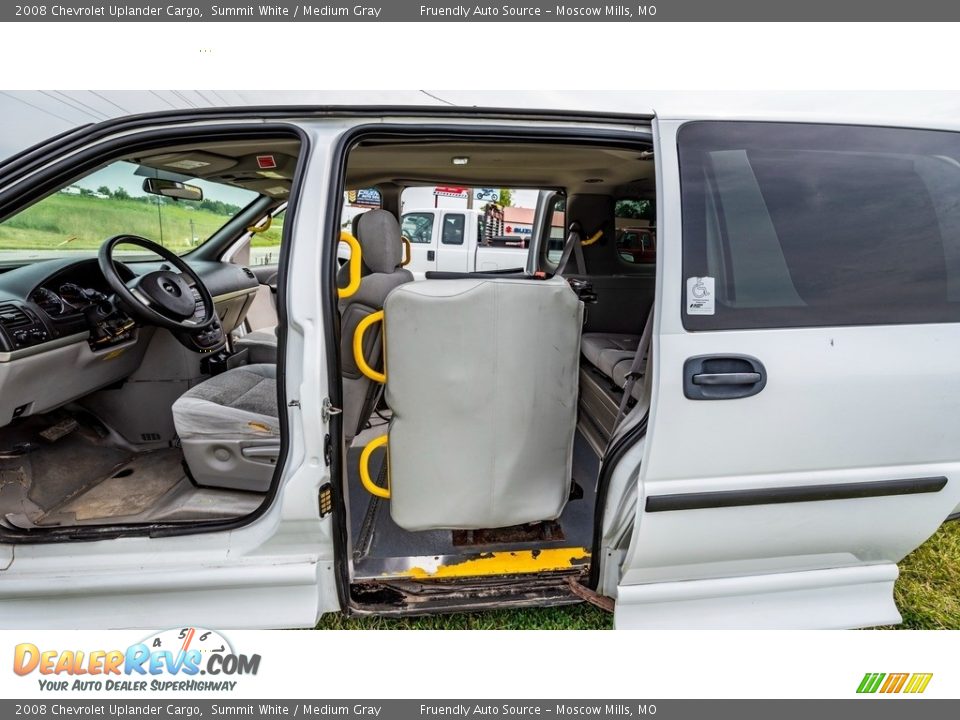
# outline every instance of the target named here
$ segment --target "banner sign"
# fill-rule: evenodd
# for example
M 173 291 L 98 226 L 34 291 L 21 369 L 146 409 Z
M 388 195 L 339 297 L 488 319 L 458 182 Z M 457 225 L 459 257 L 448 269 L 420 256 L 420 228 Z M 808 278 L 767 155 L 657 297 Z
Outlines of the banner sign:
M 724 22 L 875 21 L 960 21 L 960 4 L 928 0 L 900 3 L 889 0 L 850 0 L 840 3 L 830 0 L 808 0 L 802 3 L 772 3 L 765 0 L 681 0 L 611 3 L 600 0 L 516 0 L 497 4 L 456 2 L 441 0 L 392 0 L 388 3 L 366 2 L 274 0 L 260 4 L 241 4 L 210 0 L 184 0 L 171 4 L 136 0 L 118 3 L 95 0 L 61 0 L 53 2 L 42 1 L 25 4 L 1 4 L 0 21 L 7 22 L 145 22 L 518 22 L 623 22 L 638 23 L 668 21 Z

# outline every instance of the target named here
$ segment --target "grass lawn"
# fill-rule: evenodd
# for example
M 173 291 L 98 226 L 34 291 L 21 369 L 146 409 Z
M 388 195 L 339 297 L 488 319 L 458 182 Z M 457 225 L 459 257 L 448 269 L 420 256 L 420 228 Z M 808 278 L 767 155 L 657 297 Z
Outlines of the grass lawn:
M 900 563 L 900 576 L 895 589 L 896 601 L 903 617 L 902 629 L 960 629 L 960 521 L 946 524 L 922 546 Z M 358 618 L 348 619 L 337 613 L 329 613 L 320 620 L 319 629 L 612 629 L 612 616 L 586 604 L 556 608 L 511 610 L 404 619 Z
M 99 198 L 56 193 L 0 224 L 0 250 L 37 250 L 63 252 L 82 250 L 95 250 L 109 237 L 121 233 L 139 235 L 158 242 L 162 239 L 164 245 L 178 253 L 187 252 L 215 232 L 229 219 L 230 215 L 210 211 L 190 202 L 164 202 L 160 206 L 135 199 Z M 279 246 L 283 223 L 282 215 L 274 220 L 269 230 L 256 236 L 251 244 L 256 247 Z

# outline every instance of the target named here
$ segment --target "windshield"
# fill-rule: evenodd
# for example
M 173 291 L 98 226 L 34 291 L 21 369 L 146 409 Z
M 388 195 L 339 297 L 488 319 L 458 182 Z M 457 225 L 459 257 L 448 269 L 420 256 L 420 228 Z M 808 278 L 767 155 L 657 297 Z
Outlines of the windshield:
M 162 177 L 158 171 L 125 161 L 117 161 L 81 178 L 0 223 L 0 264 L 24 263 L 77 254 L 93 255 L 105 240 L 117 234 L 140 235 L 182 255 L 199 246 L 259 195 L 255 191 L 187 177 L 176 178 L 203 190 L 203 200 L 179 200 L 146 193 L 142 188 L 147 177 Z M 144 254 L 131 246 L 130 255 Z

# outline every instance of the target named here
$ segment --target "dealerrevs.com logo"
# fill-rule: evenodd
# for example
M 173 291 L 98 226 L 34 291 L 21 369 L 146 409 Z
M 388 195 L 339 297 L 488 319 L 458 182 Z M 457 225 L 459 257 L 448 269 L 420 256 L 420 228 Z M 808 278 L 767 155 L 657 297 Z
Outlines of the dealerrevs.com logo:
M 40 689 L 46 691 L 233 691 L 237 684 L 236 677 L 256 675 L 260 668 L 261 656 L 236 653 L 227 639 L 217 632 L 201 628 L 188 627 L 164 631 L 146 638 L 123 649 L 46 649 L 31 643 L 21 643 L 15 646 L 13 669 L 17 675 L 26 677 L 36 674 Z
M 856 692 L 860 694 L 871 694 L 875 693 L 888 694 L 904 693 L 909 694 L 919 694 L 924 692 L 933 677 L 933 673 L 866 673 L 860 683 Z

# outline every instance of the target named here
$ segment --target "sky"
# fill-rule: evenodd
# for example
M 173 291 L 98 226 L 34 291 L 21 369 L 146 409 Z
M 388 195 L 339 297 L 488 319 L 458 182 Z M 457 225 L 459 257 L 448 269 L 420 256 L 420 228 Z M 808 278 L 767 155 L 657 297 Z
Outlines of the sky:
M 719 117 L 731 114 L 778 114 L 795 118 L 828 119 L 835 118 L 910 124 L 918 119 L 943 121 L 951 128 L 960 121 L 960 92 L 822 91 L 795 90 L 762 92 L 738 90 L 708 91 L 629 90 L 612 92 L 554 91 L 409 90 L 390 91 L 374 90 L 283 91 L 139 90 L 134 91 L 52 90 L 0 90 L 0 157 L 5 157 L 74 127 L 130 114 L 194 108 L 276 104 L 295 105 L 389 105 L 517 107 L 558 109 L 576 111 L 591 110 L 679 117 L 693 113 Z

